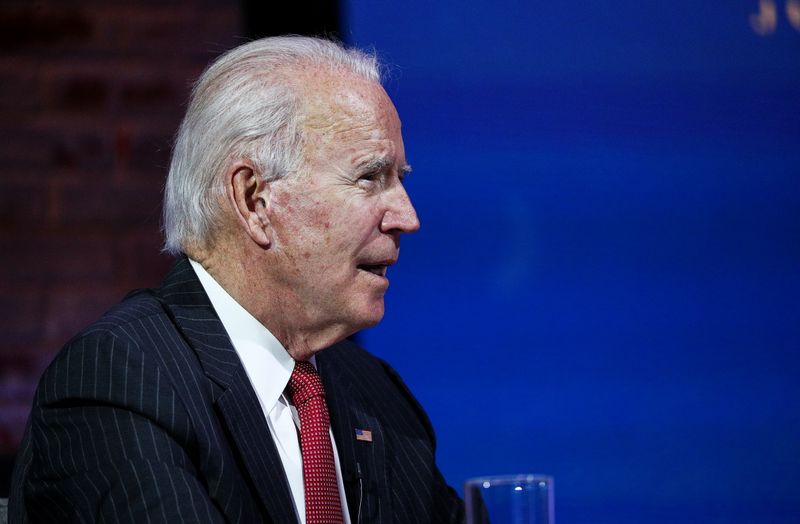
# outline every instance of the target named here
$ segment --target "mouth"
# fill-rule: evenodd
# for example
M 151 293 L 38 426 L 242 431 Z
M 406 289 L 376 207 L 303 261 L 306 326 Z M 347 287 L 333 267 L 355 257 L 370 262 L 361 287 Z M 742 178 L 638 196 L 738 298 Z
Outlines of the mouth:
M 357 266 L 357 269 L 376 275 L 380 277 L 385 278 L 387 273 L 388 265 L 384 264 L 361 264 Z
M 385 279 L 387 273 L 388 267 L 393 265 L 396 263 L 396 259 L 388 259 L 367 263 L 358 264 L 357 269 L 377 276 Z

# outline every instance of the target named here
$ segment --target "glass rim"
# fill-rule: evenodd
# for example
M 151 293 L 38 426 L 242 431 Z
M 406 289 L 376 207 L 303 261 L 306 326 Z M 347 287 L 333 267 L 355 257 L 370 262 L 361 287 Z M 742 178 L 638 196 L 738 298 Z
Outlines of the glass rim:
M 522 482 L 532 483 L 545 482 L 552 486 L 554 476 L 542 474 L 511 474 L 509 475 L 485 475 L 485 476 L 469 478 L 465 480 L 464 485 L 469 486 L 475 485 L 482 486 L 487 482 L 491 485 L 501 485 L 518 484 Z

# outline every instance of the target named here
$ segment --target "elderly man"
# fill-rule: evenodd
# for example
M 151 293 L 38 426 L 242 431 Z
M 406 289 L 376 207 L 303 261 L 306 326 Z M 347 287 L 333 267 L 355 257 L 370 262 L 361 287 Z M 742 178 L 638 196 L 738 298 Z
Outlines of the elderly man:
M 398 261 L 400 234 L 416 231 L 420 224 L 402 182 L 408 170 L 397 112 L 380 84 L 375 58 L 317 38 L 285 37 L 259 40 L 232 50 L 212 64 L 198 81 L 176 141 L 165 193 L 166 251 L 181 255 L 159 289 L 135 292 L 67 344 L 47 370 L 38 389 L 12 486 L 11 521 L 250 522 L 445 522 L 462 520 L 463 505 L 436 468 L 434 434 L 425 413 L 390 366 L 344 339 L 358 330 L 376 324 L 383 317 L 388 268 Z

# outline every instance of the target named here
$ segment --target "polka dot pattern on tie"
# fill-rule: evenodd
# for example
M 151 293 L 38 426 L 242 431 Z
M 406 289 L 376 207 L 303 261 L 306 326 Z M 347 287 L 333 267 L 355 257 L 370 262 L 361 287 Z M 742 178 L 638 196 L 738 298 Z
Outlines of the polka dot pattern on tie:
M 297 409 L 300 421 L 300 441 L 303 467 L 306 515 L 306 524 L 334 524 L 343 522 L 341 503 L 337 483 L 335 465 L 329 430 L 330 422 L 323 385 L 318 373 L 311 363 L 297 361 L 287 388 L 291 400 Z

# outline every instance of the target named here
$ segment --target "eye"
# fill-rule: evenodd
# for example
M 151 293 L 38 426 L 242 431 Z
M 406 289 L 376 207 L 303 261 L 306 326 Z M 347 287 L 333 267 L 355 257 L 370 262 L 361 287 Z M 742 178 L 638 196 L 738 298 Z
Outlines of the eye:
M 381 173 L 377 172 L 371 172 L 373 173 L 368 173 L 361 176 L 357 179 L 357 184 L 363 187 L 368 188 L 372 187 L 379 182 L 381 177 Z

